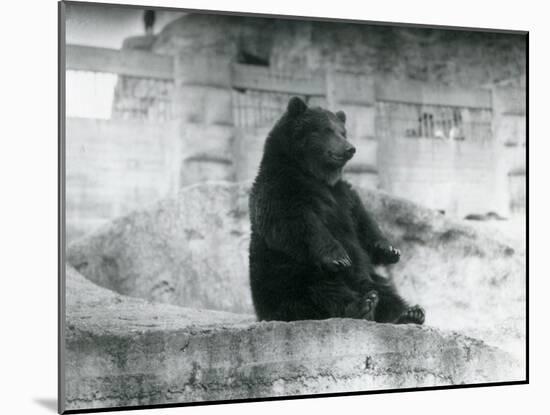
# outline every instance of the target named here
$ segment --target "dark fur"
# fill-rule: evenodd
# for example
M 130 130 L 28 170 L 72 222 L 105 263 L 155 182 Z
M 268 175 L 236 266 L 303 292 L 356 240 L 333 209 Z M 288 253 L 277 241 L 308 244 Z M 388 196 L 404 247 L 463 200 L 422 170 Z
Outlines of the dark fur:
M 359 197 L 349 184 L 341 179 L 342 168 L 355 151 L 345 137 L 345 115 L 342 111 L 335 114 L 320 108 L 309 108 L 299 98 L 292 98 L 287 110 L 271 131 L 266 141 L 262 161 L 250 195 L 250 214 L 252 229 L 250 248 L 250 279 L 253 301 L 259 320 L 282 320 L 286 321 L 338 317 L 363 318 L 380 322 L 423 323 L 424 313 L 420 307 L 409 307 L 388 280 L 376 274 L 372 265 L 398 262 L 400 252 L 392 248 L 373 219 L 366 211 Z

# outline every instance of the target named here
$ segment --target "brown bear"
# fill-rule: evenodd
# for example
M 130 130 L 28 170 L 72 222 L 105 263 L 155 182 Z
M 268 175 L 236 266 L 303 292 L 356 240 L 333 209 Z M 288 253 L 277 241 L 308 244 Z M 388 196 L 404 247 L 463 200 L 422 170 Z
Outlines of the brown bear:
M 373 265 L 396 263 L 400 257 L 400 251 L 392 247 L 351 186 L 342 179 L 342 168 L 353 156 L 356 150 L 347 139 L 345 126 L 346 116 L 342 111 L 334 113 L 321 108 L 309 108 L 301 98 L 294 97 L 289 102 L 286 111 L 275 125 L 267 137 L 258 173 L 251 190 L 249 202 L 251 226 L 251 238 L 249 252 L 250 280 L 253 302 L 258 319 L 286 321 L 346 317 L 396 323 L 424 323 L 424 310 L 418 306 L 410 306 L 400 297 L 391 281 L 376 274 Z

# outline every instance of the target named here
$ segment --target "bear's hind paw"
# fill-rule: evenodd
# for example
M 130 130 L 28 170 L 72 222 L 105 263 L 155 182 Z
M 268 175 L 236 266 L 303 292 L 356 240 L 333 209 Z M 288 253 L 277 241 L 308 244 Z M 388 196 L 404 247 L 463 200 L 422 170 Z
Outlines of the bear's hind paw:
M 363 301 L 361 313 L 361 318 L 371 321 L 374 321 L 374 317 L 375 311 L 379 301 L 379 297 L 377 291 L 373 290 L 367 293 Z
M 395 264 L 400 260 L 401 252 L 399 249 L 395 248 L 391 245 L 378 242 L 375 245 L 375 255 L 378 263 L 386 265 Z
M 418 305 L 416 305 L 409 308 L 400 316 L 396 322 L 396 324 L 423 324 L 425 320 L 425 312 L 423 308 Z

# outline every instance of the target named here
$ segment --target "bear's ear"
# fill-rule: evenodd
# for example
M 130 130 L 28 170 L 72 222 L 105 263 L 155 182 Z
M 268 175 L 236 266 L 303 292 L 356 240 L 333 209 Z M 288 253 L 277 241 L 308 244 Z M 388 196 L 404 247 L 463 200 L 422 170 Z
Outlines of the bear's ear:
M 339 111 L 334 114 L 337 116 L 338 120 L 339 118 L 344 124 L 346 121 L 346 115 L 343 111 Z
M 296 116 L 300 115 L 307 110 L 307 106 L 303 100 L 297 97 L 292 97 L 289 101 L 287 108 L 288 113 L 292 116 Z

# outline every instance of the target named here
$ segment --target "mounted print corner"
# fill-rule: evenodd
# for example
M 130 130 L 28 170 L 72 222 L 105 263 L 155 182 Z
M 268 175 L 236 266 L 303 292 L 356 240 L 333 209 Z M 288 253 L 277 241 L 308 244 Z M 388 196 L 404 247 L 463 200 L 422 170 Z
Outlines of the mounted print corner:
M 336 20 L 77 2 L 59 2 L 60 64 L 60 265 L 59 412 L 73 412 L 297 397 L 527 383 L 527 87 L 528 32 Z

